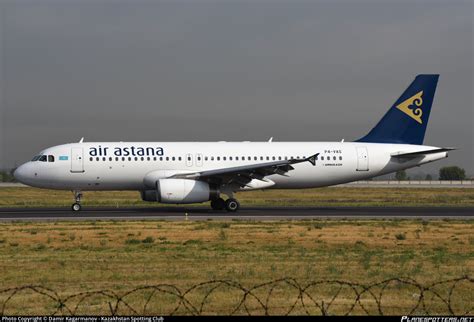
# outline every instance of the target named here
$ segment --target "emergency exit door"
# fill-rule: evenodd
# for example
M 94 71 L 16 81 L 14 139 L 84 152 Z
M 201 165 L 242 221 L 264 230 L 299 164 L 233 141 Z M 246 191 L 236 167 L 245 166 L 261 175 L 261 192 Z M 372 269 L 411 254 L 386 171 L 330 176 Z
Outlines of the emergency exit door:
M 197 167 L 202 167 L 203 163 L 203 157 L 201 153 L 197 153 L 196 156 L 196 162 L 195 162 Z
M 186 164 L 189 168 L 190 167 L 193 165 L 193 155 L 189 153 L 187 154 L 186 155 Z

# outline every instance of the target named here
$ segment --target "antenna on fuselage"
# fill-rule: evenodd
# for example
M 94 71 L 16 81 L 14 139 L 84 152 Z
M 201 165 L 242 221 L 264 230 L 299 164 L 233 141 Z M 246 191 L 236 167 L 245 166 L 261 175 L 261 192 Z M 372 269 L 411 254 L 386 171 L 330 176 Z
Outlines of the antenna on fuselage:
M 83 143 L 84 139 L 84 137 L 82 137 L 79 142 L 79 143 Z
M 273 138 L 274 137 L 270 137 L 268 141 L 270 144 L 272 142 Z

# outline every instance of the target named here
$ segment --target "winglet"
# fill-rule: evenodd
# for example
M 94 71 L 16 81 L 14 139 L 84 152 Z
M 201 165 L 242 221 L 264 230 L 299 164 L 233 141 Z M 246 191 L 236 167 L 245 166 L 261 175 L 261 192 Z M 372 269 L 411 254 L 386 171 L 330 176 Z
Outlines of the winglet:
M 321 153 L 317 153 L 305 159 L 305 161 L 306 161 L 310 162 L 314 167 L 316 164 L 316 160 L 317 156 Z

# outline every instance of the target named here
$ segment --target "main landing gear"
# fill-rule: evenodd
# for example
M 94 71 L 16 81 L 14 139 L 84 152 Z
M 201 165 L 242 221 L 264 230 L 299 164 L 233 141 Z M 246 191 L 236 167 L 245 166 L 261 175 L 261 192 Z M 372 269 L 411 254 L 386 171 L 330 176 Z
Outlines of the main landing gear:
M 211 208 L 214 210 L 226 210 L 229 212 L 235 212 L 240 208 L 240 204 L 236 199 L 232 198 L 230 198 L 224 201 L 224 199 L 220 198 L 211 201 Z
M 72 211 L 77 212 L 81 210 L 81 201 L 82 195 L 81 191 L 73 191 L 75 201 L 72 205 L 71 207 Z

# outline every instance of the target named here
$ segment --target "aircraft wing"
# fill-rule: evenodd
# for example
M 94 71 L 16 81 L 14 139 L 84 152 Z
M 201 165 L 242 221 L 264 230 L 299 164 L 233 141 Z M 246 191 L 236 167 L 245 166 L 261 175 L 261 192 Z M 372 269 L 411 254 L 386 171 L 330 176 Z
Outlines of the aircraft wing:
M 200 180 L 221 185 L 234 183 L 240 186 L 244 186 L 253 179 L 261 180 L 265 177 L 269 175 L 277 174 L 285 176 L 287 172 L 294 169 L 291 165 L 305 162 L 309 162 L 315 166 L 316 158 L 319 154 L 319 152 L 307 158 L 301 159 L 294 159 L 284 160 L 262 163 L 233 167 L 202 171 L 198 172 L 172 175 L 170 178 L 176 178 Z
M 436 153 L 445 152 L 457 149 L 455 148 L 439 148 L 435 149 L 427 150 L 412 152 L 396 152 L 391 154 L 392 157 L 399 158 L 412 158 L 424 155 Z

